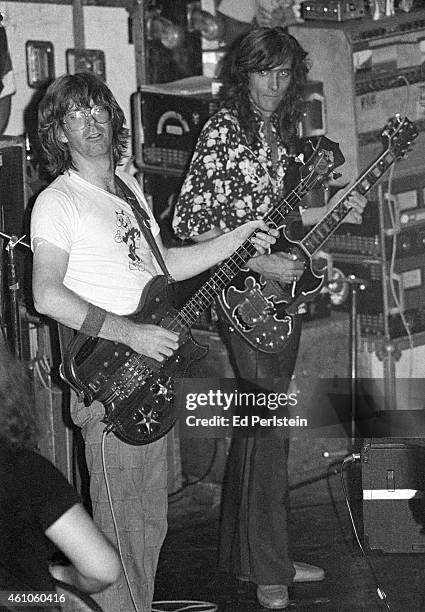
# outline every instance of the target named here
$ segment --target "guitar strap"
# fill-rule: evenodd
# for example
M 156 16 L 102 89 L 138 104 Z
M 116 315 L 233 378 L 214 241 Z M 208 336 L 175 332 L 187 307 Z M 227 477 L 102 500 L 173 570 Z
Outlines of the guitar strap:
M 140 205 L 136 197 L 132 191 L 122 179 L 115 174 L 115 182 L 118 186 L 127 202 L 134 213 L 140 229 L 142 233 L 149 245 L 168 282 L 175 282 L 169 272 L 156 242 L 151 232 L 150 221 L 149 217 L 145 210 Z
M 148 215 L 145 210 L 141 207 L 139 202 L 133 192 L 121 178 L 115 175 L 115 182 L 124 198 L 130 206 L 136 218 L 139 228 L 151 249 L 160 267 L 167 279 L 170 283 L 174 281 L 168 270 L 164 260 L 156 242 L 151 232 L 150 225 L 150 220 Z M 64 352 L 75 334 L 74 330 L 58 322 L 58 333 L 61 357 L 63 358 Z

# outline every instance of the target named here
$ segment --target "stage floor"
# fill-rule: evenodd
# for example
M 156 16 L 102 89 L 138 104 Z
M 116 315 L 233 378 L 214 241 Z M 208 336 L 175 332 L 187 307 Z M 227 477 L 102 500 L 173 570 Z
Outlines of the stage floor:
M 326 570 L 324 582 L 312 584 L 297 584 L 290 587 L 290 606 L 286 609 L 307 612 L 372 612 L 386 609 L 376 594 L 373 576 L 356 543 L 341 488 L 340 475 L 334 474 L 326 478 L 308 484 L 298 483 L 291 493 L 292 515 L 291 529 L 295 559 L 319 565 Z M 157 576 L 155 600 L 199 600 L 216 603 L 219 612 L 257 612 L 266 610 L 257 603 L 254 584 L 240 582 L 216 568 L 216 543 L 218 526 L 220 485 L 205 482 L 187 488 L 170 499 L 169 530 L 161 555 Z M 392 612 L 420 612 L 425 610 L 425 554 L 382 554 L 375 551 L 369 554 L 379 585 L 386 592 Z M 350 495 L 356 520 L 361 523 L 361 497 L 356 490 L 356 478 L 354 473 Z

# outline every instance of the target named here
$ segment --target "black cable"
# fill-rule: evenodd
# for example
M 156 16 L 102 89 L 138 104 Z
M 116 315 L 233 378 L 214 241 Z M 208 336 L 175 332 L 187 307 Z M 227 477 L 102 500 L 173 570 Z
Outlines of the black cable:
M 380 600 L 384 602 L 387 610 L 391 610 L 391 608 L 385 592 L 379 585 L 375 570 L 360 540 L 352 512 L 346 488 L 344 480 L 344 467 L 348 464 L 360 460 L 360 454 L 352 453 L 341 462 L 340 475 L 342 487 L 346 504 L 357 543 L 368 566 L 374 580 L 376 592 Z
M 180 494 L 187 488 L 194 485 L 198 484 L 207 478 L 211 471 L 215 462 L 217 455 L 218 447 L 218 443 L 217 439 L 214 439 L 214 445 L 211 459 L 209 463 L 207 468 L 203 474 L 195 480 L 190 482 L 186 482 L 183 486 L 168 495 L 169 503 L 174 503 L 174 497 L 179 494 Z

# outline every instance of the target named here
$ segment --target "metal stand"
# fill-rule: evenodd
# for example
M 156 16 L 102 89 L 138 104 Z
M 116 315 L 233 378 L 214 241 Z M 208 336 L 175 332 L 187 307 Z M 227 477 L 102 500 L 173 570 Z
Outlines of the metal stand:
M 344 295 L 344 302 L 346 295 L 344 285 L 350 287 L 350 294 L 351 298 L 350 307 L 350 324 L 349 328 L 350 346 L 350 438 L 351 450 L 354 450 L 356 437 L 357 396 L 357 365 L 358 361 L 357 356 L 358 335 L 357 322 L 357 291 L 366 289 L 366 281 L 362 279 L 355 277 L 355 275 L 349 275 L 348 277 L 340 276 L 336 279 L 330 281 L 328 286 L 331 293 L 337 293 L 336 287 L 341 285 Z M 345 451 L 332 452 L 326 451 L 322 455 L 327 458 L 345 457 L 346 453 Z
M 357 350 L 358 340 L 357 317 L 357 291 L 366 289 L 366 282 L 362 279 L 357 278 L 353 275 L 349 275 L 344 281 L 350 285 L 351 300 L 350 319 L 350 389 L 351 411 L 351 448 L 354 449 L 356 436 L 357 397 Z
M 8 255 L 8 284 L 10 300 L 10 312 L 11 332 L 9 337 L 10 347 L 17 358 L 22 359 L 22 351 L 21 332 L 18 297 L 19 287 L 19 280 L 16 273 L 15 252 L 15 246 L 20 245 L 30 249 L 30 245 L 23 240 L 25 236 L 19 238 L 15 236 L 10 236 L 0 231 L 0 237 L 7 239 L 8 241 L 6 248 Z

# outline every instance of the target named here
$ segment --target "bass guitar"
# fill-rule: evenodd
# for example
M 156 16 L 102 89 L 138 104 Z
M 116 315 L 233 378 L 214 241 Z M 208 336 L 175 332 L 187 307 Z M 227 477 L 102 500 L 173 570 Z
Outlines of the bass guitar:
M 300 241 L 291 240 L 286 234 L 284 225 L 280 227 L 282 234 L 279 240 L 279 250 L 291 252 L 297 255 L 298 259 L 305 262 L 305 271 L 298 281 L 283 283 L 265 278 L 248 270 L 240 272 L 232 284 L 223 290 L 218 299 L 218 308 L 225 316 L 231 329 L 242 337 L 250 346 L 264 353 L 277 353 L 282 351 L 293 332 L 294 315 L 298 309 L 299 305 L 313 298 L 321 289 L 325 274 L 312 268 L 312 257 L 321 248 L 349 214 L 351 208 L 348 200 L 353 190 L 364 195 L 380 180 L 395 161 L 405 155 L 418 133 L 414 125 L 407 118 L 401 119 L 398 115 L 390 119 L 380 134 L 386 144 L 385 150 L 361 175 L 352 186 L 313 229 Z
M 156 324 L 179 334 L 179 348 L 171 357 L 161 362 L 137 353 L 125 345 L 100 338 L 77 333 L 64 350 L 61 376 L 79 395 L 87 406 L 97 399 L 104 405 L 106 429 L 128 444 L 141 445 L 156 441 L 168 432 L 176 422 L 183 399 L 182 379 L 192 362 L 205 356 L 209 348 L 195 342 L 190 332 L 191 327 L 217 296 L 257 252 L 249 238 L 230 257 L 220 264 L 213 274 L 186 303 L 180 310 L 174 308 L 170 299 L 170 286 L 165 276 L 156 276 L 151 279 L 142 293 L 138 309 L 129 318 L 135 322 Z M 336 144 L 326 138 L 322 138 L 311 156 L 301 169 L 301 180 L 298 185 L 266 218 L 267 224 L 278 226 L 308 192 L 344 161 Z

